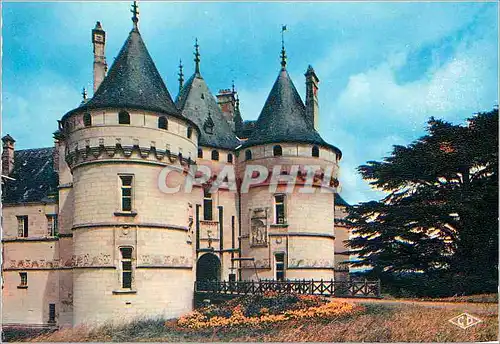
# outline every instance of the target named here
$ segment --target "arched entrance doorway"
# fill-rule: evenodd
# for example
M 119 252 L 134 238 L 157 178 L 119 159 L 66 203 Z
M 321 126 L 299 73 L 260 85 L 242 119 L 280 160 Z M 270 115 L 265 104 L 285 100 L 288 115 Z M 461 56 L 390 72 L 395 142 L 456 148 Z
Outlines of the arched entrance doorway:
M 221 264 L 219 258 L 215 255 L 211 253 L 207 253 L 198 258 L 196 272 L 196 279 L 198 282 L 215 281 L 219 281 L 221 276 Z

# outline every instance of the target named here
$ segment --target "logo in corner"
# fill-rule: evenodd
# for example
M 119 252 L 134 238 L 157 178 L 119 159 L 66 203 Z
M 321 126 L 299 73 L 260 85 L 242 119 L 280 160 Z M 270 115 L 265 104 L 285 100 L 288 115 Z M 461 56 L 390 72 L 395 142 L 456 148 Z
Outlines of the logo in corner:
M 449 322 L 463 329 L 466 329 L 479 323 L 483 321 L 482 320 L 467 313 L 463 313 L 451 319 L 449 319 Z

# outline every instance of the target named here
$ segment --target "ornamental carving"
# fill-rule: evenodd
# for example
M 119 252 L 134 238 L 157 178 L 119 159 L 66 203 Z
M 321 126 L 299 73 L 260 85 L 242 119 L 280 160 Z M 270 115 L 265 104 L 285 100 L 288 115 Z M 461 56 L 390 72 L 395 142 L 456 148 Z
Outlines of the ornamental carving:
M 250 209 L 250 246 L 267 246 L 268 230 L 268 221 L 267 217 L 268 215 L 267 209 L 261 208 Z
M 75 144 L 73 149 L 66 148 L 65 159 L 69 166 L 71 167 L 82 162 L 93 160 L 124 157 L 129 158 L 134 155 L 143 159 L 150 159 L 161 161 L 168 160 L 170 164 L 178 162 L 186 168 L 194 164 L 190 157 L 184 158 L 180 152 L 176 154 L 170 151 L 170 149 L 162 150 L 153 146 L 147 147 L 142 147 L 137 145 L 127 146 L 122 145 L 119 141 L 115 146 L 106 146 L 99 144 L 99 146 L 87 146 L 84 148 L 79 148 L 78 143 Z
M 73 255 L 72 259 L 73 261 L 73 267 L 95 267 L 110 266 L 112 262 L 111 255 L 109 254 L 100 253 L 99 255 L 95 256 L 90 256 L 89 254 Z
M 250 269 L 254 268 L 265 269 L 269 269 L 271 268 L 269 259 L 265 258 L 266 259 L 258 259 L 254 261 L 242 261 L 241 263 L 241 267 L 243 268 Z
M 192 267 L 192 262 L 191 258 L 183 256 L 158 255 L 152 255 L 146 254 L 144 255 L 140 255 L 138 263 L 138 266 L 166 267 L 188 267 L 188 268 Z
M 251 244 L 252 246 L 261 245 L 266 245 L 267 243 L 267 229 L 266 225 L 262 220 L 258 219 L 252 219 L 251 222 Z
M 299 259 L 291 258 L 289 261 L 288 267 L 291 268 L 333 268 L 334 266 L 334 262 L 333 260 L 323 259 Z

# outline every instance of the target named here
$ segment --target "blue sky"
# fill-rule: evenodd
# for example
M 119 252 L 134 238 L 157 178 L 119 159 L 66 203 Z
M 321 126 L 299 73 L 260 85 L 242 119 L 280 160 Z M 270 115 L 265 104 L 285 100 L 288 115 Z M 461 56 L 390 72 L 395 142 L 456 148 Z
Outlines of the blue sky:
M 310 63 L 319 77 L 320 135 L 343 151 L 341 170 L 342 195 L 350 204 L 380 198 L 381 192 L 371 190 L 356 172 L 355 168 L 369 160 L 378 160 L 389 154 L 393 144 L 406 144 L 424 134 L 427 119 L 432 115 L 458 124 L 475 112 L 491 110 L 498 102 L 498 9 L 496 3 L 363 3 L 313 3 L 145 2 L 140 2 L 140 32 L 173 98 L 177 93 L 177 67 L 179 58 L 183 59 L 187 77 L 194 71 L 193 45 L 196 36 L 200 41 L 201 71 L 214 95 L 219 89 L 229 88 L 233 79 L 240 96 L 244 119 L 257 119 L 279 70 L 280 36 L 281 24 L 287 24 L 286 41 L 289 73 L 304 100 L 304 72 Z M 110 65 L 131 30 L 130 2 L 8 3 L 3 2 L 3 21 L 2 133 L 13 135 L 18 149 L 50 146 L 57 122 L 65 113 L 80 103 L 82 86 L 92 89 L 92 61 L 91 30 L 99 19 L 107 33 L 106 55 Z

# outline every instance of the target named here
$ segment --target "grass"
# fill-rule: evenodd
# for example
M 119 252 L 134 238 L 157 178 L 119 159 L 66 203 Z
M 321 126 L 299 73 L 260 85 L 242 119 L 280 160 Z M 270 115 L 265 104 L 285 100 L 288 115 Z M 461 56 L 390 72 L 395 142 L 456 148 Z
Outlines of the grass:
M 450 323 L 448 319 L 457 316 L 467 309 L 465 302 L 464 309 L 434 308 L 411 304 L 382 304 L 366 302 L 363 312 L 356 312 L 351 315 L 328 319 L 316 318 L 293 320 L 268 325 L 211 328 L 194 330 L 182 328 L 178 325 L 176 320 L 152 319 L 138 319 L 128 324 L 117 325 L 107 324 L 93 328 L 79 327 L 61 330 L 29 339 L 29 341 L 46 342 L 93 341 L 91 342 L 122 341 L 205 342 L 209 341 L 268 342 L 299 342 L 303 341 L 328 342 L 473 342 L 498 340 L 498 312 L 496 307 L 490 307 L 488 312 L 475 315 L 484 321 L 465 330 Z
M 480 303 L 498 303 L 498 294 L 476 294 L 478 295 L 459 296 L 455 296 L 443 298 L 423 298 L 420 300 L 451 302 L 457 302 Z

